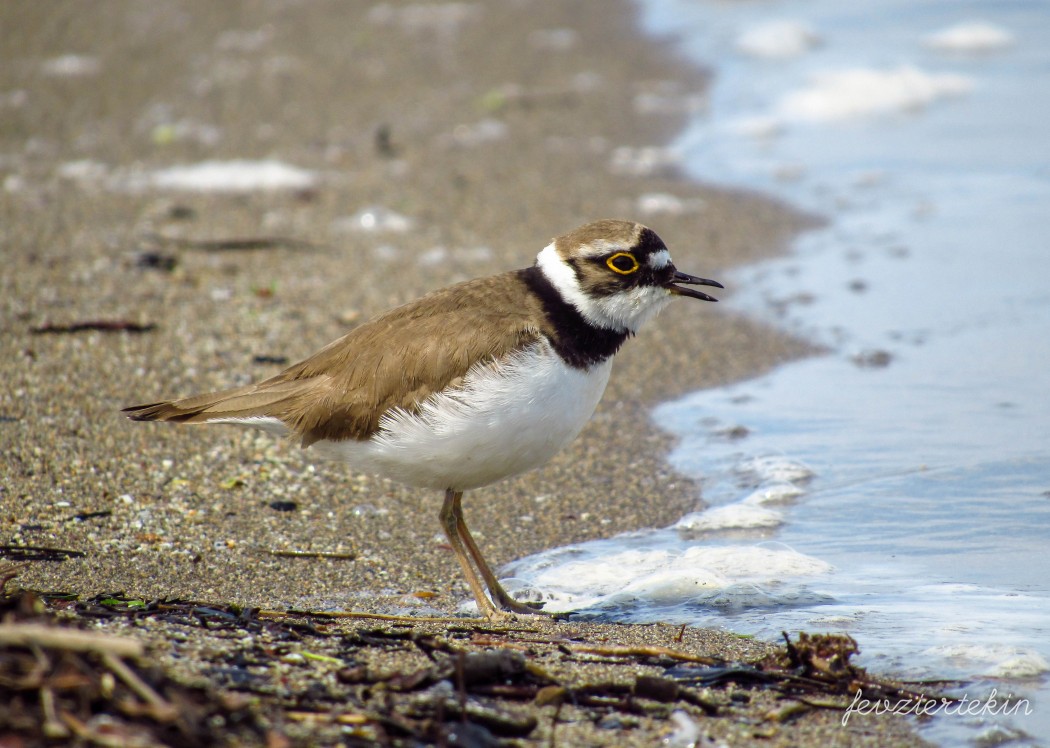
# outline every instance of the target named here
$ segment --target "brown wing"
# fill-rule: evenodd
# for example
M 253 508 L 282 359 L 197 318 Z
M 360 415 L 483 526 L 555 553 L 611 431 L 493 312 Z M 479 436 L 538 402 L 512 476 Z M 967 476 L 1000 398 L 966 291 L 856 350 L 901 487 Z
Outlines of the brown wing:
M 263 382 L 232 390 L 124 409 L 133 420 L 162 420 L 192 423 L 258 417 L 277 418 L 301 438 L 304 447 L 321 439 L 365 439 L 374 433 L 384 412 L 397 406 L 413 412 L 431 393 L 461 381 L 473 364 L 493 360 L 539 339 L 542 310 L 537 299 L 531 295 L 517 271 L 445 288 L 370 320 L 296 365 Z

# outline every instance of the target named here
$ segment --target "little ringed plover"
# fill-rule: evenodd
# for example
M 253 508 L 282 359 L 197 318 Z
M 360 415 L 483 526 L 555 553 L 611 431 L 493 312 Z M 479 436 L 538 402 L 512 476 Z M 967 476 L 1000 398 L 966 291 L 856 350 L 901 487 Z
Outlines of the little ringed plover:
M 537 609 L 513 599 L 500 585 L 466 526 L 461 510 L 461 493 L 541 466 L 575 437 L 590 418 L 606 387 L 613 356 L 624 342 L 677 295 L 714 302 L 714 298 L 692 286 L 723 287 L 715 281 L 678 272 L 664 243 L 651 229 L 630 221 L 601 219 L 556 238 L 539 253 L 533 266 L 465 282 L 437 291 L 371 319 L 303 361 L 262 382 L 234 389 L 126 408 L 124 412 L 133 420 L 236 424 L 294 436 L 302 445 L 347 461 L 356 470 L 377 474 L 413 486 L 445 491 L 440 521 L 483 615 L 495 620 L 511 613 L 536 613 Z

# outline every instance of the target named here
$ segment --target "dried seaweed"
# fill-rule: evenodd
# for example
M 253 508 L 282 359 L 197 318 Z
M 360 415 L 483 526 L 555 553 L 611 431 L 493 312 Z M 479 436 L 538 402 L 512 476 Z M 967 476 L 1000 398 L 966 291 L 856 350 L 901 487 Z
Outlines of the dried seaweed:
M 667 720 L 674 710 L 689 710 L 696 718 L 733 719 L 759 694 L 775 696 L 755 735 L 774 734 L 778 726 L 816 709 L 845 709 L 857 689 L 887 698 L 919 695 L 905 686 L 879 681 L 851 662 L 858 645 L 848 636 L 802 634 L 760 662 L 730 663 L 664 644 L 625 647 L 563 636 L 518 624 L 503 627 L 469 619 L 427 620 L 390 617 L 369 623 L 332 614 L 270 611 L 184 600 L 149 600 L 112 592 L 82 599 L 71 594 L 18 592 L 0 596 L 0 745 L 9 733 L 31 746 L 61 739 L 108 746 L 134 740 L 149 745 L 220 745 L 244 742 L 287 746 L 334 742 L 350 745 L 429 745 L 499 746 L 537 740 L 552 744 L 561 719 L 588 719 L 601 726 L 632 725 L 643 719 Z M 147 618 L 162 623 L 169 632 L 192 627 L 210 642 L 197 657 L 206 686 L 184 684 L 142 655 L 139 640 L 83 630 L 82 621 L 109 619 L 116 631 Z M 551 664 L 575 662 L 571 679 L 551 675 Z M 17 570 L 0 568 L 0 584 L 6 584 Z M 681 645 L 684 630 L 666 640 Z
M 842 634 L 811 634 L 800 632 L 795 642 L 783 631 L 785 646 L 773 655 L 756 663 L 728 663 L 707 667 L 677 666 L 668 670 L 666 675 L 681 683 L 707 688 L 724 687 L 731 684 L 772 689 L 795 700 L 769 717 L 774 721 L 782 721 L 796 717 L 812 708 L 845 710 L 855 694 L 862 690 L 872 698 L 896 700 L 904 699 L 952 702 L 952 698 L 920 691 L 907 686 L 871 676 L 862 668 L 853 664 L 850 659 L 860 651 L 853 637 Z
M 319 245 L 306 241 L 287 237 L 267 236 L 252 236 L 209 239 L 196 239 L 153 233 L 143 236 L 144 241 L 154 242 L 160 245 L 211 252 L 262 250 L 271 250 L 284 248 L 309 250 L 318 249 Z
M 233 735 L 259 743 L 264 731 L 258 719 L 242 705 L 207 690 L 180 684 L 143 658 L 143 645 L 135 639 L 85 630 L 46 613 L 40 599 L 32 593 L 24 592 L 0 596 L 0 745 L 79 744 L 109 746 L 138 745 L 225 746 Z M 10 579 L 10 566 L 0 571 L 4 583 Z
M 20 545 L 2 544 L 0 548 L 0 558 L 5 558 L 15 561 L 63 561 L 69 558 L 77 558 L 85 556 L 83 552 L 67 549 L 42 546 Z
M 64 324 L 56 323 L 47 323 L 31 328 L 30 332 L 35 335 L 46 334 L 72 334 L 89 331 L 143 333 L 152 331 L 156 329 L 156 325 L 152 323 L 139 323 L 134 321 L 114 319 L 115 320 L 94 320 L 78 321 Z

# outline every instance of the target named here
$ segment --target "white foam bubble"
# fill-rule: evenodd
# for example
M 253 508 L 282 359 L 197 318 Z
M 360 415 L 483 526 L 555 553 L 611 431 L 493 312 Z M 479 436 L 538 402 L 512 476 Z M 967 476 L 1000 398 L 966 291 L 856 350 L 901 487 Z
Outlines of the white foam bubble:
M 777 482 L 756 490 L 741 500 L 740 504 L 749 505 L 782 504 L 789 503 L 805 493 L 800 487 L 788 482 Z
M 770 139 L 783 133 L 784 125 L 776 116 L 755 116 L 741 117 L 728 124 L 728 129 L 737 134 L 747 137 L 758 139 Z
M 24 191 L 27 186 L 26 180 L 21 175 L 15 174 L 9 174 L 4 177 L 2 184 L 3 191 L 10 194 L 15 194 Z
M 88 159 L 82 159 L 62 163 L 56 169 L 56 173 L 60 178 L 78 182 L 98 182 L 104 180 L 110 171 L 105 164 Z
M 831 572 L 833 567 L 824 561 L 798 552 L 785 546 L 762 546 L 692 546 L 682 554 L 681 561 L 686 564 L 711 569 L 735 581 L 750 581 L 771 582 L 782 581 L 790 577 L 819 575 Z
M 692 748 L 699 745 L 703 735 L 699 725 L 689 714 L 681 710 L 675 710 L 670 716 L 670 720 L 673 730 L 662 740 L 662 744 L 670 748 Z
M 531 32 L 528 37 L 529 44 L 537 49 L 557 51 L 564 51 L 572 48 L 577 44 L 579 35 L 574 29 L 565 27 L 548 29 L 540 29 Z
M 235 29 L 225 31 L 219 35 L 215 42 L 215 48 L 225 52 L 248 53 L 258 51 L 270 43 L 274 37 L 274 27 L 269 24 L 253 30 Z
M 632 605 L 637 601 L 643 601 L 650 605 L 671 606 L 708 597 L 731 586 L 730 580 L 714 570 L 695 567 L 679 566 L 672 564 L 633 579 L 602 601 Z
M 316 173 L 273 160 L 240 160 L 220 161 L 213 160 L 188 165 L 171 167 L 150 173 L 143 180 L 146 186 L 163 189 L 199 192 L 242 192 L 296 189 L 306 189 L 314 186 L 319 179 Z
M 527 592 L 527 598 L 547 601 L 550 610 L 578 610 L 597 607 L 617 609 L 633 613 L 654 607 L 670 607 L 691 603 L 739 607 L 776 604 L 795 604 L 814 595 L 803 590 L 795 580 L 829 573 L 833 569 L 827 563 L 785 547 L 753 546 L 692 546 L 650 550 L 628 547 L 638 536 L 628 536 L 551 550 L 514 562 L 505 569 L 504 586 L 513 593 Z
M 985 53 L 1001 50 L 1012 46 L 1015 42 L 1014 34 L 1003 28 L 983 21 L 972 21 L 956 24 L 923 37 L 924 46 L 939 51 L 957 53 Z
M 5 92 L 0 92 L 0 109 L 5 108 L 10 108 L 14 109 L 23 107 L 29 100 L 29 93 L 24 89 L 15 89 Z
M 563 554 L 554 551 L 531 557 L 535 571 L 531 576 L 533 583 L 540 586 L 555 585 L 567 591 L 581 592 L 586 589 L 599 597 L 624 588 L 634 579 L 653 574 L 672 565 L 673 554 L 663 550 L 624 550 L 594 554 L 582 549 L 568 548 Z M 528 568 L 527 559 L 514 566 Z M 520 571 L 514 576 L 523 576 Z M 572 559 L 577 553 L 579 558 Z
M 459 2 L 447 2 L 434 4 L 412 3 L 381 3 L 372 7 L 369 11 L 367 17 L 369 21 L 378 25 L 394 25 L 412 33 L 436 33 L 449 34 L 457 32 L 463 25 L 481 12 L 483 6 L 479 3 Z
M 792 20 L 769 21 L 750 28 L 737 37 L 736 46 L 739 51 L 749 56 L 766 59 L 787 59 L 803 55 L 819 43 L 820 39 L 815 30 L 804 22 Z
M 101 67 L 99 60 L 93 56 L 74 54 L 65 54 L 45 61 L 41 67 L 43 73 L 50 76 L 59 77 L 84 77 L 96 75 L 100 71 Z
M 923 108 L 943 99 L 967 94 L 975 86 L 972 79 L 962 75 L 946 73 L 928 73 L 912 65 L 903 65 L 893 69 L 855 68 L 820 72 L 813 76 L 808 86 L 786 93 L 776 105 L 777 115 L 786 121 L 820 123 L 906 112 Z
M 654 192 L 640 195 L 637 199 L 637 208 L 639 212 L 648 215 L 678 215 L 689 212 L 700 210 L 704 207 L 704 200 L 697 198 L 684 199 L 669 193 Z
M 993 678 L 1035 678 L 1050 672 L 1050 663 L 1044 656 L 1029 648 L 997 644 L 973 644 L 967 643 L 938 646 L 928 649 L 923 653 L 948 660 L 966 672 Z
M 331 229 L 336 232 L 353 232 L 376 233 L 384 232 L 395 233 L 404 233 L 414 228 L 414 221 L 409 217 L 382 206 L 369 206 L 350 216 L 337 219 L 332 222 Z
M 744 459 L 735 466 L 735 472 L 757 484 L 796 483 L 808 480 L 815 475 L 814 471 L 804 463 L 781 456 L 774 455 Z
M 505 122 L 491 118 L 486 118 L 474 123 L 457 125 L 453 130 L 451 136 L 451 142 L 457 146 L 464 147 L 472 147 L 505 139 L 509 133 L 509 127 Z
M 703 511 L 688 514 L 675 523 L 674 528 L 699 532 L 706 532 L 731 529 L 750 529 L 775 527 L 783 523 L 783 516 L 778 512 L 752 505 L 736 503 L 728 505 L 710 508 Z
M 676 149 L 653 146 L 633 147 L 621 146 L 613 150 L 609 164 L 610 170 L 615 173 L 636 176 L 646 176 L 669 170 L 678 166 L 681 159 L 680 153 Z

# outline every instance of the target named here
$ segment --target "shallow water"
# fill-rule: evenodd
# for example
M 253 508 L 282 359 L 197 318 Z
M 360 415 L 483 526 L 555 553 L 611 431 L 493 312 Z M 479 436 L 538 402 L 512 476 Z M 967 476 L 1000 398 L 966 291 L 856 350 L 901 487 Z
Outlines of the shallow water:
M 649 0 L 642 5 L 647 29 L 678 34 L 683 50 L 715 72 L 710 102 L 671 151 L 697 179 L 761 190 L 828 218 L 827 226 L 800 237 L 789 257 L 741 270 L 728 278 L 727 304 L 822 342 L 830 353 L 730 387 L 696 393 L 656 410 L 657 421 L 682 439 L 671 458 L 678 469 L 699 477 L 709 509 L 686 516 L 676 526 L 538 554 L 508 567 L 515 583 L 560 605 L 618 619 L 693 622 L 776 638 L 783 629 L 847 631 L 862 643 L 861 663 L 879 672 L 911 678 L 960 677 L 971 700 L 1010 693 L 1029 699 L 1030 708 L 1000 717 L 944 716 L 923 729 L 925 736 L 944 745 L 1019 737 L 1020 744 L 1038 744 L 1050 731 L 1050 311 L 1050 10 L 1036 2 L 775 2 L 733 3 Z

